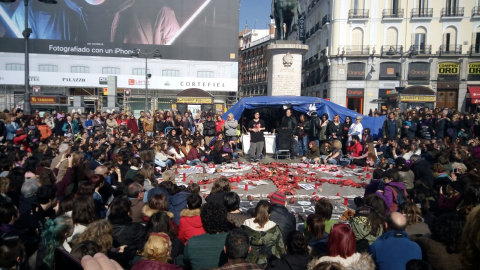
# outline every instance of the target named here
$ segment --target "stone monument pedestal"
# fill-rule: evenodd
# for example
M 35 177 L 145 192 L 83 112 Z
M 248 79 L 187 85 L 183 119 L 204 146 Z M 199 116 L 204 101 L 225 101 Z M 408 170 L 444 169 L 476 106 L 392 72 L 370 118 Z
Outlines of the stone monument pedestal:
M 268 63 L 268 86 L 267 91 L 269 96 L 292 95 L 297 96 L 301 96 L 301 80 L 303 57 L 302 57 L 308 50 L 308 45 L 301 44 L 300 41 L 277 40 L 276 42 L 267 46 L 266 55 L 266 60 Z

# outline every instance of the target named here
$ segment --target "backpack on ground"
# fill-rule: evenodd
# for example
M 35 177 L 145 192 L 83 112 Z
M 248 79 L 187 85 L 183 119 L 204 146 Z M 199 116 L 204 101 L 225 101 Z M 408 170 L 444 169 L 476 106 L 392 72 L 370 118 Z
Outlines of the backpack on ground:
M 399 211 L 399 206 L 403 204 L 405 202 L 407 202 L 407 196 L 408 196 L 405 189 L 401 189 L 403 190 L 403 192 L 399 192 L 399 191 L 396 187 L 390 186 L 387 187 L 391 188 L 393 195 L 393 201 L 391 206 L 390 207 L 390 213 L 394 212 Z

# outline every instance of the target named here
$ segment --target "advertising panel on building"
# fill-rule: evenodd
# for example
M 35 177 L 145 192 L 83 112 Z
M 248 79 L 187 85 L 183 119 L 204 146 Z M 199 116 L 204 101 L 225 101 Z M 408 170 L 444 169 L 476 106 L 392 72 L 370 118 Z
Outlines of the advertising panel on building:
M 65 0 L 53 5 L 46 5 L 40 1 L 29 1 L 29 24 L 33 31 L 29 38 L 35 40 L 30 53 L 123 57 L 129 57 L 135 47 L 152 51 L 159 48 L 168 59 L 236 61 L 236 56 L 231 58 L 230 53 L 236 53 L 231 44 L 237 44 L 238 14 L 238 1 L 230 0 L 143 0 L 139 1 L 123 0 L 108 0 L 101 4 L 91 1 Z M 0 12 L 0 52 L 23 52 L 24 7 L 23 0 L 11 3 L 0 3 Z
M 393 63 L 387 62 L 385 63 L 381 63 L 380 66 L 380 80 L 397 80 L 399 79 L 400 69 L 400 63 Z
M 469 63 L 468 70 L 468 80 L 471 81 L 480 81 L 480 62 L 476 62 L 478 63 Z
M 445 62 L 443 63 L 439 63 L 438 66 L 438 80 L 458 80 L 459 76 L 459 63 L 449 62 Z
M 365 78 L 365 63 L 350 63 L 348 64 L 347 79 L 350 80 L 364 80 Z
M 408 79 L 409 80 L 418 80 L 429 81 L 430 79 L 430 63 L 426 62 L 414 62 L 409 64 Z

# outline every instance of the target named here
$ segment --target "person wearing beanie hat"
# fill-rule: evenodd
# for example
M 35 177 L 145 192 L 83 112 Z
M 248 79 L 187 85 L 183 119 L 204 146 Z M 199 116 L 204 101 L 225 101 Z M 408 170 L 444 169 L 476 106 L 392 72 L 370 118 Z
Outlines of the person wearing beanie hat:
M 278 191 L 277 191 L 273 193 L 270 198 L 270 202 L 271 204 L 275 204 L 286 205 L 287 198 L 286 195 Z
M 279 191 L 276 191 L 270 196 L 271 210 L 270 220 L 274 222 L 279 226 L 282 233 L 282 237 L 285 244 L 289 233 L 296 230 L 296 220 L 294 215 L 288 211 L 286 207 L 287 203 L 287 199 L 286 194 Z

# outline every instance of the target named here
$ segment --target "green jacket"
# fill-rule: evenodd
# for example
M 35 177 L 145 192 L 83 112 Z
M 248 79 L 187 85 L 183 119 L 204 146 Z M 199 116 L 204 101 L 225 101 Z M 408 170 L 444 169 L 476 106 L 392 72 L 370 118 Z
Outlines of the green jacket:
M 188 241 L 184 249 L 184 255 L 183 260 L 186 267 L 193 270 L 200 269 L 209 269 L 219 267 L 225 264 L 228 260 L 226 255 L 224 252 L 224 247 L 227 234 L 226 232 L 215 234 L 209 234 L 207 233 L 191 237 Z
M 388 117 L 389 116 L 387 116 L 382 127 L 382 135 L 385 137 L 389 138 L 389 129 L 390 121 Z M 396 132 L 395 137 L 402 134 L 401 133 L 402 123 L 401 119 L 397 118 L 395 119 L 396 123 Z
M 285 246 L 282 238 L 282 234 L 280 229 L 278 225 L 276 225 L 272 228 L 266 231 L 257 231 L 247 226 L 243 225 L 242 224 L 242 228 L 246 231 L 249 236 L 251 250 L 247 257 L 247 261 L 261 265 L 269 262 L 273 257 L 280 258 L 285 252 Z

